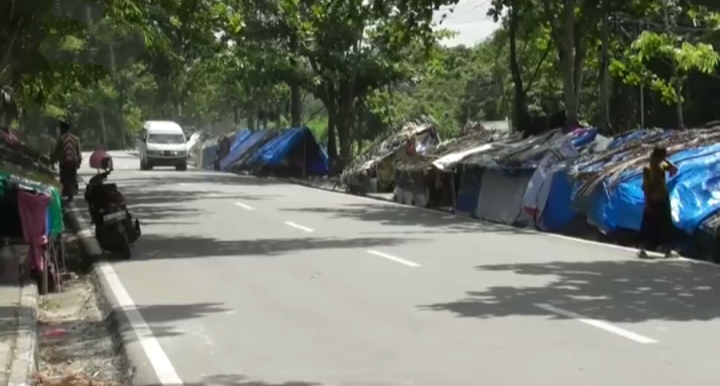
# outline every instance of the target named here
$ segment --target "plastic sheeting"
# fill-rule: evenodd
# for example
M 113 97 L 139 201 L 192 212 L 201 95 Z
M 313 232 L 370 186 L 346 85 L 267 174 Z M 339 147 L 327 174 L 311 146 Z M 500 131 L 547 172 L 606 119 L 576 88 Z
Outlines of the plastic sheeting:
M 505 171 L 501 170 L 488 169 L 483 172 L 481 180 L 481 188 L 479 192 L 478 203 L 475 213 L 476 217 L 482 220 L 512 225 L 528 217 L 523 211 L 523 197 L 531 175 L 530 173 L 524 172 L 509 174 Z
M 308 175 L 320 176 L 328 174 L 328 156 L 326 152 L 317 142 L 311 131 L 307 128 L 293 128 L 285 131 L 258 150 L 248 162 L 261 167 L 268 167 L 288 165 L 290 157 L 298 154 L 294 154 L 297 150 L 302 151 L 302 147 L 305 143 L 307 151 L 304 155 L 306 162 L 306 171 Z
M 223 171 L 229 171 L 232 166 L 255 145 L 267 137 L 273 134 L 272 130 L 262 130 L 251 134 L 237 144 L 228 155 L 221 160 L 220 165 L 220 169 Z
M 188 152 L 192 152 L 193 148 L 199 143 L 201 137 L 202 137 L 203 133 L 199 131 L 193 133 L 192 134 L 186 143 L 186 151 Z
M 578 214 L 571 206 L 572 183 L 568 174 L 564 169 L 554 170 L 551 176 L 549 186 L 549 190 L 544 208 L 538 220 L 538 226 L 542 229 L 551 232 L 558 232 L 567 227 Z
M 213 163 L 215 159 L 215 155 L 219 146 L 216 144 L 210 144 L 202 149 L 200 164 L 201 169 L 213 169 Z
M 233 139 L 233 142 L 231 143 L 230 152 L 231 152 L 235 149 L 253 134 L 251 130 L 246 128 L 237 132 Z
M 461 175 L 460 186 L 457 194 L 456 207 L 456 211 L 475 214 L 478 202 L 478 199 L 481 187 L 482 172 L 478 169 L 472 168 L 473 169 L 464 170 Z
M 558 144 L 557 147 L 548 152 L 539 163 L 528 184 L 523 201 L 523 205 L 525 212 L 534 217 L 540 217 L 544 209 L 551 188 L 552 180 L 552 175 L 558 170 L 565 166 L 559 164 L 559 162 L 577 157 L 578 153 L 574 146 L 575 144 L 575 139 L 583 137 L 572 138 L 571 136 L 566 136 L 566 139 Z M 585 144 L 590 142 L 586 140 Z
M 668 187 L 671 203 L 673 221 L 676 226 L 688 234 L 692 234 L 704 220 L 720 209 L 720 143 L 705 147 L 683 151 L 671 156 L 670 160 L 679 167 L 678 175 L 668 179 Z M 587 213 L 589 220 L 605 232 L 621 229 L 639 230 L 644 206 L 644 196 L 642 190 L 642 179 L 640 169 L 623 174 L 621 181 L 614 186 L 604 183 L 591 196 L 592 204 Z
M 449 154 L 439 158 L 433 162 L 433 165 L 440 170 L 450 170 L 454 168 L 456 164 L 460 162 L 469 156 L 488 151 L 493 149 L 493 145 L 489 143 L 470 149 L 462 151 Z

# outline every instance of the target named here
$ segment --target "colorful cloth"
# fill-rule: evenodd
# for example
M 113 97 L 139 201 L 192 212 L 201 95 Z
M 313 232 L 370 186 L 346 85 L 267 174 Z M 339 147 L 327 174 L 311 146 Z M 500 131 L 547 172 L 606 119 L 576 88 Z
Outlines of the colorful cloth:
M 25 242 L 29 245 L 28 254 L 28 259 L 30 259 L 32 269 L 41 272 L 45 269 L 43 255 L 43 247 L 47 242 L 47 214 L 51 199 L 49 195 L 41 193 L 34 193 L 19 189 L 18 192 L 18 208 L 20 215 L 22 229 Z

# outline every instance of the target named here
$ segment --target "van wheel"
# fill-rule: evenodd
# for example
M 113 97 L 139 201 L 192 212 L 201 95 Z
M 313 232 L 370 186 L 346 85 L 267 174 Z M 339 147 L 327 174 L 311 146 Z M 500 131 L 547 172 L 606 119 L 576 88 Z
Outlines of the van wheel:
M 177 165 L 176 168 L 177 171 L 187 171 L 187 163 L 182 163 L 184 164 Z

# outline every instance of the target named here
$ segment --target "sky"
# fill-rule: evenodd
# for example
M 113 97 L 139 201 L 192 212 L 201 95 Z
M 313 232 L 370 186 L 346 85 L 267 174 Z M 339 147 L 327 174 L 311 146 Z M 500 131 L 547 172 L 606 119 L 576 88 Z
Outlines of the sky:
M 442 8 L 434 13 L 435 22 L 441 22 L 443 14 L 447 16 L 438 27 L 455 31 L 459 34 L 456 37 L 443 41 L 443 45 L 450 46 L 454 46 L 463 45 L 471 47 L 483 41 L 495 31 L 499 26 L 495 23 L 486 15 L 492 0 L 460 0 L 456 5 Z

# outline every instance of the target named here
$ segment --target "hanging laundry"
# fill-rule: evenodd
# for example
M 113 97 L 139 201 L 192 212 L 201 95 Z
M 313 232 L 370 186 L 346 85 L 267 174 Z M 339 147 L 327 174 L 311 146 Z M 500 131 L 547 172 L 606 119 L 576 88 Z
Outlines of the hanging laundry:
M 47 232 L 46 227 L 47 221 L 47 213 L 51 198 L 48 194 L 38 193 L 18 189 L 18 208 L 20 215 L 24 239 L 29 246 L 28 254 L 31 264 L 31 269 L 41 273 L 45 268 L 43 262 L 43 247 L 47 241 Z

